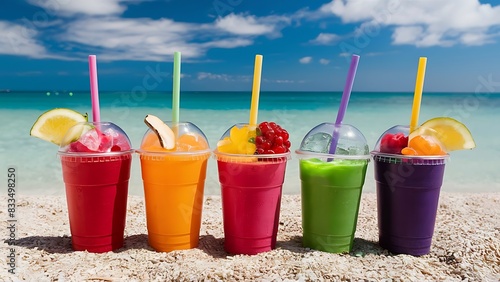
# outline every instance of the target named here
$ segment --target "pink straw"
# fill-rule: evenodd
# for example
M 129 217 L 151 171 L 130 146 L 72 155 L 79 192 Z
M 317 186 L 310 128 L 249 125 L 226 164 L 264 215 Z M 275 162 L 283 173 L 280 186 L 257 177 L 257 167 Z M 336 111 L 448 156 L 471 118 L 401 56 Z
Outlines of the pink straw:
M 342 97 L 335 124 L 335 128 L 333 133 L 332 140 L 329 151 L 330 154 L 335 154 L 336 149 L 338 142 L 340 125 L 341 125 L 344 118 L 350 97 L 359 61 L 359 55 L 352 55 L 351 62 Z
M 99 97 L 98 88 L 97 69 L 96 56 L 94 55 L 89 55 L 89 72 L 90 78 L 91 98 L 92 108 L 93 122 L 100 122 L 100 116 Z

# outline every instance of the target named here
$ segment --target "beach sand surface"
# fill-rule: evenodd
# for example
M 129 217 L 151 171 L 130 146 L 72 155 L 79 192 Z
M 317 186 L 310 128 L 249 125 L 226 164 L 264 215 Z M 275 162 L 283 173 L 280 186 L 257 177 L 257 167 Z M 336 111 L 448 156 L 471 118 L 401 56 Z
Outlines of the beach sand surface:
M 6 254 L 10 247 L 7 240 L 1 240 L 2 248 L 0 281 L 188 281 L 201 280 L 224 281 L 232 280 L 273 281 L 500 281 L 500 193 L 442 193 L 437 218 L 431 253 L 420 257 L 405 255 L 394 255 L 379 247 L 376 212 L 376 195 L 372 193 L 363 193 L 353 251 L 348 254 L 333 254 L 302 248 L 301 208 L 300 195 L 283 195 L 277 246 L 275 250 L 251 256 L 226 254 L 223 247 L 224 239 L 220 196 L 207 196 L 204 201 L 203 216 L 199 247 L 193 249 L 163 253 L 156 252 L 147 244 L 147 233 L 143 197 L 129 196 L 124 248 L 112 252 L 97 254 L 72 250 L 65 196 L 28 196 L 18 195 L 16 252 L 17 258 L 16 274 L 8 274 Z M 6 203 L 7 199 L 4 195 L 1 199 L 0 218 L 7 220 Z M 4 228 L 2 234 L 5 239 L 8 231 Z

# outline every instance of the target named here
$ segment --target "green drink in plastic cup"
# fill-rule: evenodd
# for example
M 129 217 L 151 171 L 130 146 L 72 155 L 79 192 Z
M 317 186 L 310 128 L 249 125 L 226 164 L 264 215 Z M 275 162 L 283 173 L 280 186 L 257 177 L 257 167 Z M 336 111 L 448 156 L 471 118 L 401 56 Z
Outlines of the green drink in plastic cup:
M 366 139 L 355 127 L 348 125 L 336 126 L 330 123 L 323 123 L 312 129 L 303 140 L 300 149 L 296 151 L 299 158 L 301 187 L 303 239 L 303 247 L 334 253 L 351 252 L 354 239 L 362 189 L 364 183 L 367 166 L 370 157 Z M 331 143 L 333 130 L 338 130 L 338 143 L 334 154 L 330 154 L 328 149 Z

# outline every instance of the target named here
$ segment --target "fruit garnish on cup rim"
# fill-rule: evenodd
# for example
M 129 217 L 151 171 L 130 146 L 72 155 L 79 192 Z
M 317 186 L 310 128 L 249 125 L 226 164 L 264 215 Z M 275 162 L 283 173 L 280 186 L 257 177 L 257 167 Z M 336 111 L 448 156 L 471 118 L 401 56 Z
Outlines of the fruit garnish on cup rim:
M 282 154 L 288 152 L 291 145 L 288 132 L 280 126 L 274 122 L 262 122 L 255 128 L 250 128 L 250 126 L 246 125 L 240 128 L 236 126 L 231 128 L 229 136 L 225 137 L 217 143 L 217 150 L 222 153 L 246 155 Z
M 425 122 L 419 127 L 409 134 L 409 136 L 405 136 L 402 132 L 394 134 L 388 133 L 383 136 L 380 142 L 380 152 L 392 154 L 415 155 L 426 156 L 445 155 L 452 151 L 469 149 L 473 149 L 476 146 L 473 138 L 468 128 L 462 123 L 450 117 L 436 117 Z
M 264 154 L 280 154 L 288 152 L 291 145 L 288 132 L 280 126 L 274 122 L 263 122 L 258 125 L 257 134 L 255 139 L 256 149 L 255 154 L 259 155 Z
M 82 131 L 74 131 L 68 136 L 66 134 L 71 127 L 81 122 L 88 122 L 88 114 L 83 115 L 73 110 L 65 108 L 55 108 L 40 115 L 33 125 L 30 131 L 30 135 L 55 144 L 60 146 L 65 136 L 70 141 L 76 141 L 82 133 Z
M 462 123 L 450 117 L 436 117 L 438 118 L 433 118 L 425 122 L 414 131 L 410 133 L 409 138 L 410 140 L 418 136 L 432 136 L 438 140 L 447 152 L 458 150 L 472 149 L 476 147 L 475 142 L 468 128 Z
M 162 147 L 169 150 L 175 148 L 175 135 L 171 128 L 167 125 L 159 118 L 153 115 L 147 114 L 144 121 L 149 128 L 156 134 L 159 140 Z
M 405 155 L 445 155 L 449 152 L 459 150 L 472 149 L 476 147 L 475 142 L 468 128 L 462 123 L 450 117 L 436 117 L 425 122 L 410 134 L 408 147 L 406 147 L 400 152 Z
M 392 133 L 388 133 L 383 136 L 381 141 L 380 144 L 380 152 L 394 154 L 400 154 L 403 148 L 407 147 L 408 145 L 408 137 L 406 136 L 402 133 L 390 134 Z

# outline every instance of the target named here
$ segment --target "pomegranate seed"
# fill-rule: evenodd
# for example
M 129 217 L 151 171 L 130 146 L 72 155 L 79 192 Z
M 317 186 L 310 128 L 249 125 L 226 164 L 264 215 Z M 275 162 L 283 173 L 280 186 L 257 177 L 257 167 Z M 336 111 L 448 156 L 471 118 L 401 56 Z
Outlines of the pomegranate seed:
M 286 152 L 286 148 L 285 148 L 282 146 L 277 146 L 272 149 L 276 152 L 274 153 L 278 154 L 285 153 Z
M 274 139 L 275 135 L 274 129 L 273 131 L 272 129 L 268 131 L 264 134 L 266 140 L 267 139 L 268 141 L 272 141 Z
M 274 140 L 274 144 L 278 146 L 284 145 L 283 144 L 284 140 L 283 139 L 281 136 L 277 136 Z
M 256 153 L 257 154 L 264 154 L 265 152 L 266 151 L 262 148 L 257 148 Z
M 289 140 L 285 140 L 287 141 L 284 141 L 283 145 L 287 148 L 290 148 L 291 146 L 291 142 Z
M 257 136 L 255 140 L 255 144 L 258 145 L 260 145 L 264 143 L 265 142 L 265 138 L 262 136 Z
M 264 148 L 262 149 L 267 150 L 271 148 L 271 143 L 266 141 L 267 142 L 265 142 L 261 144 L 261 148 Z
M 288 140 L 289 138 L 289 134 L 286 130 L 282 130 L 281 134 L 279 135 L 282 136 L 283 140 Z

